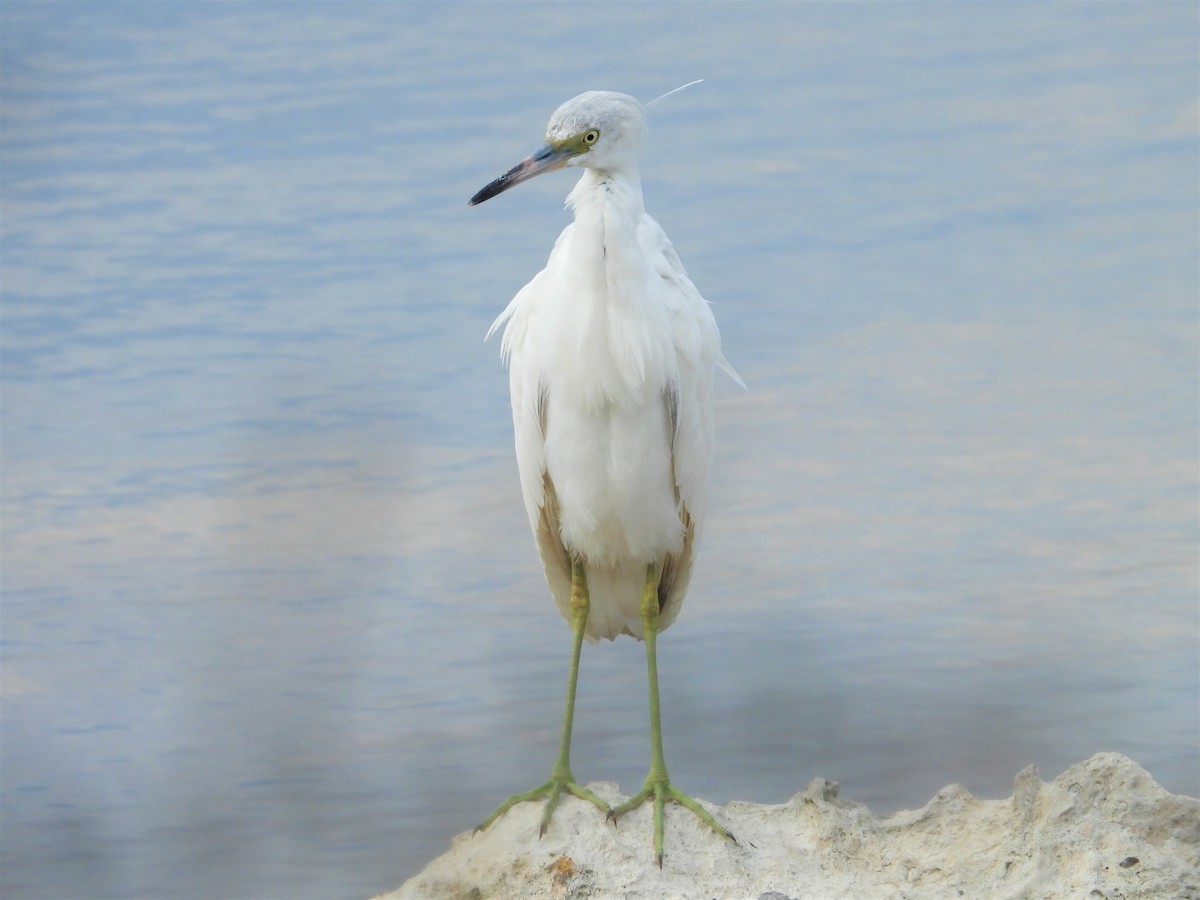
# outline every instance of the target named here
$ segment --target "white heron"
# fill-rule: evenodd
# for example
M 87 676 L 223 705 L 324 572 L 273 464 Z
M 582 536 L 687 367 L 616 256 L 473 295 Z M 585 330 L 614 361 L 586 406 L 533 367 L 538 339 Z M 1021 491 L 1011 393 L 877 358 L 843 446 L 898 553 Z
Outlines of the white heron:
M 549 120 L 544 146 L 473 196 L 474 206 L 542 173 L 573 166 L 585 172 L 566 200 L 575 217 L 557 239 L 545 268 L 517 294 L 487 332 L 503 327 L 502 355 L 508 363 L 517 460 L 524 501 L 551 592 L 574 637 L 558 757 L 546 784 L 507 799 L 480 827 L 482 831 L 517 802 L 546 799 L 540 832 L 544 834 L 563 792 L 589 801 L 613 819 L 651 799 L 654 807 L 656 861 L 662 866 L 665 803 L 683 804 L 723 838 L 733 836 L 694 800 L 671 785 L 663 754 L 656 659 L 656 636 L 677 618 L 690 579 L 693 555 L 705 515 L 714 450 L 712 389 L 715 366 L 741 381 L 721 355 L 718 329 L 711 310 L 688 277 L 663 228 L 645 212 L 636 153 L 646 124 L 641 103 L 626 94 L 590 90 L 561 105 Z M 581 643 L 628 634 L 645 642 L 649 685 L 651 766 L 642 790 L 614 810 L 575 780 L 568 762 Z

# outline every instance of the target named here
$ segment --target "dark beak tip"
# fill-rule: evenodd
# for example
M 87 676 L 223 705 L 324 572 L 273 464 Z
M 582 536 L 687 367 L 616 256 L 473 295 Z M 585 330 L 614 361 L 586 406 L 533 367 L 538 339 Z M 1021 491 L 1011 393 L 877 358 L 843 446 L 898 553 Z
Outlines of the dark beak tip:
M 484 187 L 475 194 L 468 202 L 468 206 L 474 206 L 494 197 L 521 183 L 535 176 L 546 169 L 534 164 L 541 159 L 536 154 L 519 163 Z
M 503 192 L 513 185 L 506 176 L 502 176 L 489 184 L 474 194 L 468 202 L 468 206 L 475 206 Z

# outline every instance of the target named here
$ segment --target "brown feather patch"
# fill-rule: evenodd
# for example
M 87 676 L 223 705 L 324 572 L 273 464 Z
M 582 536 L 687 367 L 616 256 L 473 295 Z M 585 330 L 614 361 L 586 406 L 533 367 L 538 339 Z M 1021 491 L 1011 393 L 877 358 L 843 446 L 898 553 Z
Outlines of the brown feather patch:
M 555 489 L 548 472 L 543 472 L 544 499 L 540 511 L 538 533 L 537 537 L 544 566 L 549 566 L 552 561 L 559 567 L 565 578 L 571 579 L 571 564 L 569 554 L 561 539 L 559 508 Z

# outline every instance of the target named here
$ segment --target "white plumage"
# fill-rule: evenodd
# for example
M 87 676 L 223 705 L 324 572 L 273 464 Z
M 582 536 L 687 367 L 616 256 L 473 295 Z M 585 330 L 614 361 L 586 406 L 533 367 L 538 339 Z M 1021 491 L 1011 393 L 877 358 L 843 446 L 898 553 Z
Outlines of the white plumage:
M 717 326 L 709 306 L 691 282 L 665 232 L 644 210 L 636 153 L 645 126 L 641 105 L 631 96 L 608 92 L 588 92 L 558 108 L 547 129 L 548 146 L 595 127 L 600 136 L 584 155 L 566 159 L 565 165 L 584 166 L 585 173 L 567 199 L 575 219 L 559 236 L 544 269 L 518 293 L 487 333 L 504 326 L 502 351 L 509 367 L 517 459 L 526 509 L 557 606 L 568 621 L 572 552 L 583 560 L 592 603 L 585 633 L 591 639 L 643 634 L 638 605 L 648 563 L 663 562 L 661 631 L 677 617 L 690 577 L 693 549 L 704 519 L 713 453 L 712 389 L 714 366 L 722 363 Z
M 644 212 L 636 152 L 645 127 L 641 104 L 620 93 L 587 92 L 562 105 L 550 119 L 545 146 L 477 193 L 470 202 L 475 205 L 543 172 L 566 166 L 584 167 L 584 174 L 567 199 L 575 220 L 559 236 L 545 268 L 518 293 L 487 333 L 504 328 L 502 352 L 508 364 L 517 458 L 525 505 L 552 594 L 572 629 L 572 654 L 559 752 L 547 783 L 509 798 L 480 827 L 485 828 L 517 803 L 545 798 L 541 829 L 543 834 L 563 793 L 588 801 L 614 819 L 650 800 L 655 806 L 655 858 L 663 863 L 663 807 L 669 802 L 686 806 L 720 837 L 733 838 L 700 804 L 671 785 L 663 755 L 655 637 L 677 617 L 690 579 L 693 554 L 706 511 L 713 446 L 712 388 L 715 366 L 722 365 L 737 379 L 720 354 L 718 329 L 708 305 L 692 285 L 662 228 Z M 582 640 L 612 639 L 623 633 L 645 640 L 650 703 L 651 767 L 642 790 L 614 810 L 576 780 L 568 762 Z

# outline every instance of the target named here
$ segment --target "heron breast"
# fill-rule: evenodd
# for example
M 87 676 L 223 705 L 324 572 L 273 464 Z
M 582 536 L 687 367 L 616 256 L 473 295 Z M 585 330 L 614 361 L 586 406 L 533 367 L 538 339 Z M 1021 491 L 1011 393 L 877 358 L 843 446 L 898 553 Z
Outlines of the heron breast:
M 611 406 L 589 410 L 567 404 L 555 404 L 551 396 L 547 413 L 545 465 L 558 497 L 561 535 L 565 546 L 597 564 L 614 565 L 632 562 L 649 563 L 681 549 L 683 537 L 674 479 L 666 406 L 660 400 L 627 410 Z

